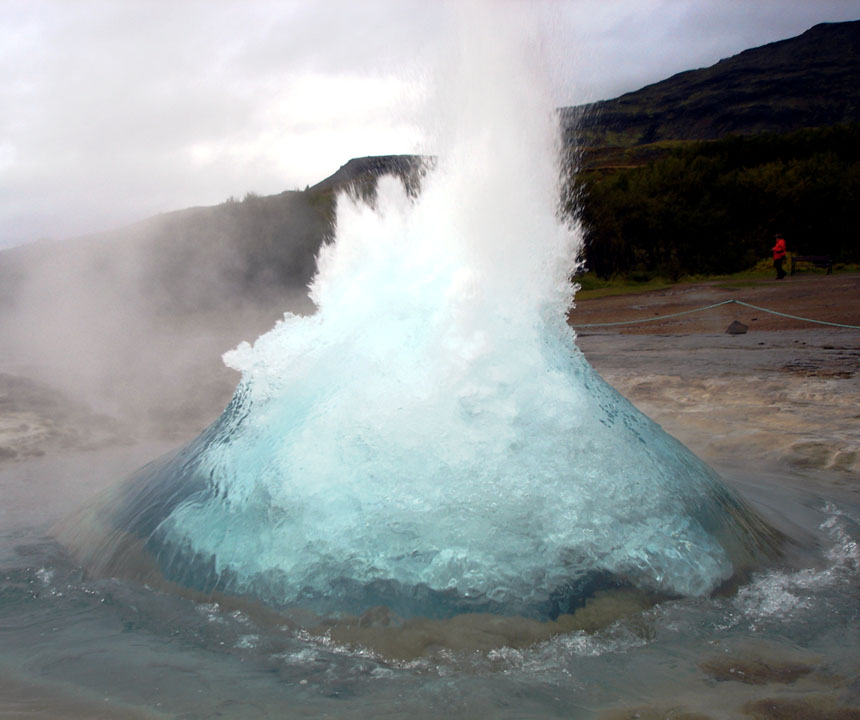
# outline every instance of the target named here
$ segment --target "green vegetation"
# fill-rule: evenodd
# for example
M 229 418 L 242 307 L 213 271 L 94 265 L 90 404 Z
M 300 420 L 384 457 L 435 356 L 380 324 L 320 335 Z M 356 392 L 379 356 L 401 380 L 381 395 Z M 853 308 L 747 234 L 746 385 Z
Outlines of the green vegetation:
M 610 280 L 597 277 L 594 273 L 588 273 L 574 278 L 579 287 L 575 297 L 579 299 L 595 298 L 658 290 L 668 287 L 673 284 L 670 280 L 658 277 L 638 281 L 631 278 L 618 277 Z
M 682 276 L 732 274 L 751 267 L 768 256 L 775 232 L 783 233 L 791 252 L 808 255 L 830 255 L 836 263 L 860 262 L 860 124 L 799 131 L 794 133 L 747 136 L 663 148 L 653 161 L 637 167 L 606 166 L 581 172 L 573 181 L 568 209 L 579 216 L 584 227 L 586 268 L 602 280 L 620 277 L 640 281 L 660 276 L 677 282 Z
M 612 279 L 603 279 L 591 272 L 576 277 L 575 281 L 580 286 L 576 294 L 577 300 L 649 292 L 664 289 L 680 283 L 709 282 L 718 287 L 729 289 L 745 288 L 772 281 L 774 276 L 773 268 L 769 263 L 766 268 L 758 267 L 734 274 L 709 276 L 704 275 L 684 276 L 675 281 L 669 278 L 657 276 L 645 277 L 641 275 L 619 276 Z
M 727 289 L 742 289 L 772 283 L 775 275 L 771 259 L 762 259 L 754 267 L 736 273 L 719 275 L 684 275 L 676 281 L 661 276 L 634 273 L 629 276 L 620 276 L 610 279 L 599 278 L 594 272 L 587 272 L 573 278 L 579 287 L 576 294 L 578 300 L 648 292 L 668 288 L 677 284 L 707 282 L 716 287 Z M 834 274 L 860 272 L 860 263 L 837 263 L 833 269 Z M 802 270 L 798 270 L 798 274 L 826 274 L 826 269 L 807 267 Z

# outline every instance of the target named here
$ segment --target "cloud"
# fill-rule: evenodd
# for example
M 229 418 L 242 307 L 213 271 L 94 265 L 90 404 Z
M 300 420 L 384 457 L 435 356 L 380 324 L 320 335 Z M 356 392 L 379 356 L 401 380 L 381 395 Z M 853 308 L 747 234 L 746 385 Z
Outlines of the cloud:
M 423 147 L 427 109 L 422 106 L 426 80 L 445 55 L 452 31 L 449 5 L 421 0 L 370 0 L 360 3 L 343 0 L 123 0 L 5 0 L 0 6 L 0 193 L 0 247 L 44 236 L 64 237 L 125 223 L 159 212 L 200 204 L 212 204 L 250 191 L 272 193 L 317 182 L 353 156 L 414 151 Z M 558 105 L 614 97 L 687 68 L 708 65 L 745 48 L 797 34 L 820 21 L 854 19 L 860 15 L 860 3 L 854 1 L 711 0 L 549 0 L 528 3 L 544 24 L 547 67 Z
M 417 3 L 370 3 L 359 12 L 354 3 L 114 2 L 85 1 L 76 3 L 39 2 L 6 8 L 0 100 L 9 111 L 0 122 L 0 173 L 6 187 L 0 207 L 0 246 L 44 235 L 65 236 L 183 206 L 214 203 L 250 190 L 267 193 L 316 182 L 355 154 L 411 151 L 415 145 L 415 124 L 401 117 L 410 103 L 403 72 L 410 69 L 394 57 L 420 45 L 422 32 L 410 22 L 425 13 Z

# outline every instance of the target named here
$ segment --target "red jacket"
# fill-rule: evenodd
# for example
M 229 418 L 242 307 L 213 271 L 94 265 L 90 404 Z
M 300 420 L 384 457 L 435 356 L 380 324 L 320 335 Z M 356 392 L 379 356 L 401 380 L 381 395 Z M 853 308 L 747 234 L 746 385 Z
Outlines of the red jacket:
M 781 238 L 778 238 L 775 245 L 772 249 L 773 253 L 773 259 L 775 260 L 784 258 L 786 255 L 786 247 L 785 240 Z

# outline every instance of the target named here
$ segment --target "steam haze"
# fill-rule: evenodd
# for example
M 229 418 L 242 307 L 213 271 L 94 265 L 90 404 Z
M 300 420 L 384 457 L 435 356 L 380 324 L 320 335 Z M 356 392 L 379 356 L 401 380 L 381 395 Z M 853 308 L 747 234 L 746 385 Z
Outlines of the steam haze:
M 34 379 L 59 394 L 50 402 L 67 409 L 64 423 L 13 405 L 6 419 L 16 427 L 86 446 L 93 413 L 105 413 L 123 432 L 194 433 L 211 421 L 228 401 L 237 376 L 221 364 L 220 355 L 243 340 L 252 341 L 287 311 L 308 312 L 307 288 L 320 238 L 330 230 L 328 210 L 289 192 L 320 181 L 354 156 L 433 152 L 433 98 L 475 103 L 481 98 L 457 95 L 457 87 L 433 87 L 435 69 L 451 61 L 451 5 L 405 0 L 382 2 L 293 2 L 50 0 L 0 0 L 0 249 L 0 287 L 0 391 L 36 393 L 23 379 Z M 860 2 L 825 0 L 818 2 L 677 0 L 533 2 L 551 103 L 561 107 L 615 96 L 683 70 L 708 65 L 750 47 L 796 35 L 819 22 L 858 19 Z M 179 209 L 218 205 L 233 196 L 239 202 L 151 217 Z
M 36 243 L 7 251 L 0 264 L 0 278 L 5 296 L 0 318 L 0 334 L 3 338 L 0 373 L 29 377 L 62 393 L 63 400 L 113 419 L 114 432 L 164 437 L 199 431 L 226 406 L 237 376 L 221 364 L 220 355 L 243 339 L 252 339 L 270 327 L 287 309 L 299 312 L 311 309 L 303 287 L 311 272 L 311 251 L 304 252 L 304 272 L 293 279 L 251 271 L 241 247 L 241 222 L 231 222 L 226 213 L 252 209 L 238 202 L 214 217 L 166 216 L 125 230 L 70 243 Z M 83 438 L 93 418 L 79 418 L 75 431 Z

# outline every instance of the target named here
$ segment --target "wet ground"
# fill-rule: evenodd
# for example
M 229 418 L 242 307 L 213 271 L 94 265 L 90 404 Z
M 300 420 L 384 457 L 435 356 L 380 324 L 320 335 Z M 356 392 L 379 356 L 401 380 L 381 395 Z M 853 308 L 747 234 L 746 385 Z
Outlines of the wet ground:
M 780 317 L 734 304 L 717 308 L 657 322 L 611 327 L 580 327 L 576 342 L 599 373 L 642 410 L 706 460 L 722 464 L 735 458 L 784 471 L 832 470 L 835 483 L 860 490 L 860 330 L 833 327 Z M 860 275 L 796 277 L 748 287 L 730 287 L 715 283 L 689 284 L 649 293 L 580 301 L 570 317 L 574 326 L 655 317 L 713 304 L 732 298 L 784 313 L 837 323 L 860 325 Z M 733 335 L 725 332 L 734 320 L 747 325 L 746 333 Z
M 576 326 L 581 324 L 649 320 L 612 328 L 622 334 L 675 334 L 723 333 L 732 321 L 737 320 L 747 325 L 751 331 L 772 330 L 809 330 L 814 324 L 732 304 L 710 310 L 654 321 L 657 317 L 699 308 L 733 299 L 778 312 L 833 323 L 860 325 L 860 273 L 851 273 L 831 275 L 810 273 L 786 277 L 781 281 L 767 279 L 681 283 L 662 290 L 579 300 L 570 315 L 571 322 Z
M 441 646 L 433 628 L 417 628 L 426 651 L 398 661 L 416 634 L 392 632 L 381 617 L 354 623 L 357 634 L 309 636 L 237 608 L 204 603 L 116 581 L 86 579 L 51 538 L 52 523 L 183 438 L 143 435 L 119 419 L 101 415 L 4 360 L 0 376 L 0 717 L 153 717 L 453 717 L 786 718 L 854 720 L 860 716 L 860 581 L 860 332 L 747 313 L 734 305 L 636 329 L 581 329 L 577 343 L 597 370 L 630 400 L 723 474 L 756 508 L 791 536 L 798 550 L 788 563 L 755 575 L 733 595 L 666 603 L 633 612 L 601 629 L 589 628 L 473 652 Z M 733 297 L 794 314 L 846 323 L 860 319 L 860 276 L 791 278 L 785 284 L 733 290 L 710 284 L 579 303 L 573 320 L 595 322 L 672 312 Z M 443 631 L 486 636 L 485 617 Z M 393 645 L 386 654 L 360 645 L 377 630 Z M 745 335 L 724 334 L 732 319 L 748 325 Z M 528 632 L 509 622 L 499 637 Z
M 640 409 L 709 462 L 723 463 L 733 458 L 788 471 L 815 469 L 833 471 L 835 481 L 860 491 L 860 331 L 815 328 L 802 330 L 751 331 L 744 335 L 712 334 L 667 335 L 659 334 L 640 335 L 613 333 L 580 335 L 577 342 L 601 375 Z

